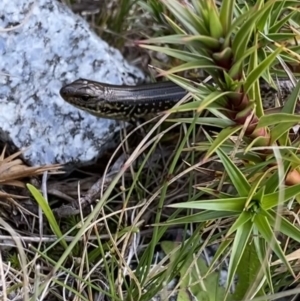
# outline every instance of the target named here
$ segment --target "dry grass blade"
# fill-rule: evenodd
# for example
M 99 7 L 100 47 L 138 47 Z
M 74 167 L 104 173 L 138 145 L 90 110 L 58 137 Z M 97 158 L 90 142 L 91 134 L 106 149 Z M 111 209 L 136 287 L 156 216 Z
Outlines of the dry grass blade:
M 18 195 L 7 193 L 0 191 L 0 199 L 3 198 L 12 198 L 21 199 L 25 199 L 29 197 L 27 197 Z
M 20 158 L 16 158 L 21 155 L 22 151 L 17 152 L 5 158 L 5 152 L 6 148 L 5 146 L 0 157 L 0 184 L 8 185 L 12 186 L 25 187 L 24 183 L 18 180 L 29 177 L 32 177 L 43 174 L 46 171 L 57 174 L 64 171 L 60 170 L 61 166 L 60 164 L 31 167 L 24 164 Z

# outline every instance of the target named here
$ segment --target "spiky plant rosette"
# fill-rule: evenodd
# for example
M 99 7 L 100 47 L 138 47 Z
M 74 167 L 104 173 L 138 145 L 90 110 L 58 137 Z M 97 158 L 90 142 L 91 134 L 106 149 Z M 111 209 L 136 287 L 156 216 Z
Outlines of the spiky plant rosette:
M 299 46 L 295 46 L 290 42 L 298 38 L 297 10 L 299 5 L 297 1 L 245 1 L 241 6 L 234 0 L 223 1 L 219 4 L 212 0 L 177 1 L 173 0 L 151 0 L 149 5 L 150 9 L 156 8 L 168 13 L 164 15 L 164 20 L 175 34 L 140 41 L 141 47 L 163 53 L 183 62 L 169 71 L 160 71 L 160 75 L 165 76 L 189 91 L 194 100 L 169 111 L 194 111 L 200 113 L 207 109 L 213 117 L 201 117 L 189 122 L 215 126 L 221 129 L 215 138 L 206 133 L 208 143 L 198 143 L 193 150 L 206 151 L 204 161 L 216 154 L 225 169 L 224 178 L 235 188 L 229 193 L 225 193 L 211 187 L 197 187 L 202 191 L 215 198 L 176 204 L 171 207 L 180 208 L 200 209 L 201 212 L 187 217 L 169 221 L 166 225 L 193 222 L 202 222 L 216 220 L 222 218 L 232 218 L 233 222 L 224 236 L 219 249 L 211 265 L 215 263 L 227 249 L 231 247 L 230 260 L 226 289 L 226 296 L 237 272 L 240 280 L 235 295 L 238 300 L 255 296 L 261 296 L 275 292 L 270 264 L 273 259 L 280 259 L 294 278 L 294 272 L 275 234 L 275 230 L 300 243 L 300 231 L 278 210 L 288 202 L 290 207 L 299 196 L 300 186 L 298 140 L 293 140 L 290 133 L 294 125 L 300 121 L 300 116 L 294 113 L 296 106 L 300 87 L 289 70 L 288 65 L 300 64 Z M 293 90 L 283 107 L 276 111 L 266 114 L 261 93 L 261 79 L 276 89 L 275 79 L 276 74 L 282 75 L 283 71 Z M 205 70 L 206 75 L 213 79 L 208 83 L 201 83 L 175 75 L 181 72 L 198 69 Z M 197 288 L 192 292 L 197 296 Z

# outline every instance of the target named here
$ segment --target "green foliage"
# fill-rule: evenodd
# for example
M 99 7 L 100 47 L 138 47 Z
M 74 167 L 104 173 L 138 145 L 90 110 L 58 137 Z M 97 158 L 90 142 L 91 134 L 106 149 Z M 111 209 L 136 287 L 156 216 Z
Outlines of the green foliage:
M 189 90 L 195 100 L 193 104 L 185 104 L 177 107 L 176 111 L 196 110 L 200 114 L 205 108 L 213 115 L 220 117 L 216 112 L 223 109 L 229 109 L 230 114 L 224 113 L 236 125 L 218 125 L 223 128 L 214 139 L 206 132 L 208 143 L 202 141 L 193 149 L 206 151 L 204 162 L 215 154 L 225 170 L 224 176 L 227 182 L 232 186 L 231 193 L 226 195 L 200 186 L 199 190 L 212 197 L 170 205 L 173 208 L 200 210 L 200 212 L 184 218 L 171 219 L 163 225 L 207 221 L 223 217 L 231 217 L 233 221 L 220 246 L 221 250 L 231 249 L 228 281 L 226 287 L 226 297 L 236 274 L 245 279 L 244 286 L 240 285 L 235 295 L 240 299 L 247 297 L 249 286 L 254 279 L 261 285 L 252 293 L 251 297 L 274 293 L 270 265 L 265 263 L 270 252 L 284 263 L 292 276 L 293 270 L 275 234 L 279 232 L 300 243 L 300 230 L 283 217 L 279 208 L 299 197 L 300 185 L 290 186 L 282 185 L 291 171 L 299 168 L 299 157 L 297 153 L 298 143 L 291 140 L 288 134 L 293 126 L 300 121 L 298 116 L 293 114 L 295 109 L 299 93 L 299 83 L 286 101 L 281 113 L 277 113 L 265 115 L 260 90 L 261 77 L 268 80 L 277 72 L 278 63 L 291 62 L 290 56 L 299 63 L 299 56 L 286 46 L 286 41 L 296 37 L 295 31 L 288 31 L 288 26 L 294 23 L 293 17 L 297 15 L 292 8 L 297 2 L 283 1 L 259 1 L 255 3 L 241 6 L 235 1 L 223 1 L 220 8 L 212 1 L 192 1 L 194 9 L 179 1 L 166 0 L 162 2 L 174 17 L 169 25 L 176 33 L 165 37 L 144 40 L 142 47 L 162 52 L 183 61 L 180 65 L 160 74 Z M 192 85 L 174 73 L 190 70 L 197 69 L 205 70 L 206 75 L 211 77 L 215 84 L 214 89 L 208 84 L 196 83 Z M 241 266 L 250 255 L 254 260 L 247 262 L 248 273 L 241 273 Z M 255 164 L 260 164 L 255 173 L 251 170 Z M 199 118 L 197 124 L 205 124 L 203 119 Z M 237 140 L 237 145 L 229 143 L 232 139 Z M 149 44 L 164 44 L 159 46 L 153 46 Z M 263 273 L 258 272 L 263 266 Z M 163 47 L 168 44 L 173 47 Z
M 39 206 L 42 210 L 46 217 L 53 232 L 57 237 L 60 242 L 65 249 L 68 247 L 68 246 L 65 240 L 61 231 L 58 223 L 49 205 L 45 199 L 40 192 L 40 191 L 30 184 L 27 184 L 27 187 L 37 202 L 38 202 Z
M 280 260 L 286 277 L 295 278 L 294 266 L 285 255 L 292 250 L 284 248 L 281 237 L 298 244 L 300 240 L 300 231 L 285 214 L 285 210 L 293 207 L 299 198 L 300 182 L 292 178 L 294 172 L 299 173 L 299 141 L 290 135 L 292 127 L 300 121 L 299 116 L 294 114 L 297 107 L 300 84 L 295 82 L 293 91 L 278 112 L 266 113 L 262 92 L 262 79 L 270 87 L 276 88 L 277 76 L 284 75 L 293 82 L 293 74 L 288 67 L 300 62 L 299 55 L 300 47 L 290 42 L 298 39 L 299 13 L 297 9 L 298 1 L 233 1 L 193 0 L 189 1 L 169 0 L 139 1 L 141 11 L 150 13 L 158 29 L 152 31 L 154 37 L 138 42 L 142 48 L 165 54 L 178 63 L 167 70 L 157 69 L 159 73 L 189 91 L 193 101 L 172 108 L 166 113 L 185 112 L 193 113 L 192 117 L 166 119 L 170 127 L 183 124 L 183 134 L 166 166 L 166 178 L 157 180 L 156 169 L 148 183 L 158 182 L 160 186 L 155 190 L 147 187 L 141 179 L 150 175 L 150 167 L 146 165 L 165 132 L 159 132 L 156 139 L 152 138 L 160 123 L 155 124 L 115 177 L 89 216 L 82 221 L 71 242 L 67 243 L 47 202 L 35 188 L 28 184 L 28 188 L 42 209 L 52 230 L 65 251 L 56 262 L 42 253 L 42 257 L 52 264 L 53 275 L 58 271 L 68 272 L 63 263 L 78 251 L 79 240 L 90 230 L 90 225 L 101 215 L 119 181 L 143 149 L 150 149 L 137 171 L 132 168 L 132 185 L 122 191 L 123 209 L 130 201 L 147 200 L 137 218 L 131 218 L 132 225 L 121 226 L 125 210 L 117 218 L 116 233 L 110 233 L 105 241 L 96 232 L 97 242 L 88 252 L 84 252 L 83 261 L 95 265 L 101 262 L 101 273 L 106 275 L 105 290 L 94 285 L 92 280 L 86 280 L 71 272 L 72 277 L 113 300 L 135 300 L 148 301 L 159 292 L 175 277 L 179 277 L 179 289 L 178 300 L 188 300 L 192 294 L 197 300 L 210 301 L 233 300 L 250 300 L 256 297 L 267 299 L 278 291 L 273 264 L 273 260 Z M 140 218 L 154 200 L 159 200 L 150 213 L 155 212 L 151 238 L 139 253 L 133 269 L 124 256 L 132 253 L 135 236 L 139 231 Z M 157 246 L 170 226 L 185 226 L 187 231 L 189 224 L 193 224 L 191 235 L 182 237 L 179 243 L 163 241 L 161 245 L 166 255 L 157 268 L 153 266 Z M 165 203 L 172 186 L 183 174 L 188 176 L 179 185 L 187 185 L 183 201 L 173 203 L 166 209 L 175 208 L 170 215 L 164 213 Z M 120 1 L 120 8 L 109 29 L 119 33 L 128 28 L 124 20 L 133 1 Z M 208 236 L 206 243 L 218 241 L 219 247 L 209 267 L 199 255 L 203 247 L 202 233 Z M 212 160 L 223 167 L 214 173 L 214 181 L 197 183 L 195 174 L 212 172 L 205 164 Z M 216 264 L 229 259 L 227 283 L 224 288 L 218 285 L 219 275 L 215 270 Z M 200 71 L 201 75 L 195 79 L 187 79 L 186 74 Z M 43 282 L 38 288 L 38 296 L 48 284 Z M 234 293 L 229 292 L 238 276 L 238 282 Z M 205 125 L 213 126 L 214 130 L 202 130 Z M 111 15 L 104 20 L 105 25 L 112 20 Z M 103 217 L 102 221 L 109 230 L 108 221 Z M 78 293 L 78 297 L 84 299 L 83 294 Z M 125 247 L 118 248 L 121 241 Z M 200 128 L 203 140 L 199 139 Z
M 205 261 L 202 257 L 196 258 L 192 256 L 187 256 L 184 261 L 180 268 L 179 273 L 179 288 L 182 293 L 179 297 L 179 300 L 186 301 L 190 300 L 188 295 L 191 294 L 198 300 L 204 301 L 207 300 L 222 300 L 225 294 L 224 288 L 219 285 L 220 277 L 219 271 L 209 272 Z M 163 241 L 161 244 L 163 250 L 168 256 L 170 253 L 170 267 L 175 263 L 178 256 L 181 256 L 180 251 L 179 245 L 176 243 L 167 241 Z M 234 300 L 229 298 L 228 300 Z

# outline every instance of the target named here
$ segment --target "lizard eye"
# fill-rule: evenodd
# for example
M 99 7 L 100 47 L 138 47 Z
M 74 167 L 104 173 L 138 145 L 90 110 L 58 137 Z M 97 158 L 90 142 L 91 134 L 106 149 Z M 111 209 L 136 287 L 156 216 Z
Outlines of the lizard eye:
M 81 100 L 85 102 L 88 102 L 90 100 L 90 96 L 85 95 L 81 95 L 80 97 L 80 101 Z

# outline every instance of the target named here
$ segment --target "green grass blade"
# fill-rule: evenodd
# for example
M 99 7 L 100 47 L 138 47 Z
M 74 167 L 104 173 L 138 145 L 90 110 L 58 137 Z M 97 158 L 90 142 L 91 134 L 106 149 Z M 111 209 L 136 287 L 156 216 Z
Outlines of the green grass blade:
M 205 155 L 204 160 L 206 160 L 215 152 L 216 152 L 219 147 L 233 135 L 237 132 L 243 128 L 243 125 L 237 125 L 239 126 L 229 127 L 224 129 L 218 134 L 216 138 L 212 143 L 209 149 Z
M 283 107 L 282 112 L 283 113 L 287 113 L 294 114 L 295 110 L 296 106 L 297 107 L 300 90 L 300 81 L 298 81 L 298 82 L 293 90 L 291 94 L 288 98 L 286 102 Z
M 235 275 L 241 259 L 244 253 L 244 251 L 247 245 L 252 229 L 253 225 L 251 221 L 244 223 L 242 226 L 237 229 L 232 247 L 232 253 L 231 251 L 230 261 L 228 269 L 228 275 L 226 284 L 227 292 L 229 291 L 230 287 L 234 280 Z
M 183 217 L 170 220 L 163 223 L 164 226 L 184 224 L 191 223 L 199 223 L 214 220 L 221 218 L 233 217 L 239 214 L 239 211 L 215 211 L 207 210 L 202 212 L 193 214 Z
M 252 71 L 249 74 L 244 84 L 246 94 L 248 92 L 254 82 L 259 79 L 260 75 L 266 70 L 269 68 L 276 58 L 276 57 L 282 50 L 282 48 L 278 48 L 271 54 L 262 62 Z
M 208 269 L 207 273 L 211 273 L 210 272 L 214 267 L 217 262 L 220 258 L 222 256 L 225 254 L 227 249 L 232 242 L 234 240 L 226 238 L 228 239 L 223 240 L 219 246 L 213 258 L 210 263 L 209 269 Z
M 285 142 L 281 143 L 281 145 L 285 145 L 287 144 L 287 140 L 288 138 L 286 134 L 288 133 L 295 124 L 294 122 L 292 123 L 285 123 L 276 125 L 272 130 L 271 128 L 270 135 L 271 136 L 270 145 L 271 145 L 281 138 L 281 137 L 285 140 L 280 140 Z
M 247 48 L 247 45 L 255 28 L 255 23 L 268 9 L 273 3 L 274 1 L 271 0 L 265 4 L 265 6 L 258 11 L 253 10 L 253 12 L 246 22 L 244 23 L 238 31 L 236 35 L 232 44 L 232 49 L 234 53 L 235 59 L 236 60 L 238 60 L 245 52 Z
M 174 22 L 175 21 L 171 19 L 171 18 L 166 15 L 164 15 L 164 17 L 168 23 L 169 25 L 173 30 L 176 34 L 182 34 L 187 35 L 188 33 L 181 27 L 180 26 L 180 25 Z
M 53 232 L 60 240 L 60 242 L 66 250 L 68 246 L 65 240 L 58 224 L 49 205 L 42 195 L 39 190 L 38 190 L 32 185 L 27 183 L 27 187 L 41 208 L 46 217 Z
M 222 128 L 226 128 L 234 126 L 235 124 L 232 120 L 226 119 L 222 119 L 214 117 L 200 117 L 198 118 L 197 119 L 196 124 L 200 125 L 204 125 Z M 193 122 L 194 118 L 179 118 L 173 119 L 169 118 L 164 122 L 180 122 L 190 124 Z M 178 111 L 182 111 L 179 109 L 181 108 L 179 105 L 178 109 L 179 107 Z M 195 110 L 198 106 L 194 108 Z
M 292 11 L 292 12 L 288 14 L 283 18 L 281 19 L 269 28 L 269 32 L 272 33 L 276 33 L 285 25 L 287 21 L 291 19 L 296 13 L 296 11 Z
M 197 34 L 201 33 L 202 34 L 209 34 L 206 29 L 206 28 L 197 15 L 194 15 L 192 12 L 179 2 L 171 0 L 164 0 L 163 3 L 170 11 L 173 14 L 177 21 L 179 21 L 183 26 L 183 27 L 191 33 L 196 35 Z
M 145 47 L 147 46 L 142 44 L 178 44 L 184 44 L 186 43 L 182 40 L 188 36 L 185 34 L 172 34 L 174 35 L 169 35 L 162 37 L 158 37 L 146 39 L 144 39 L 140 41 L 139 42 L 140 47 Z
M 200 106 L 198 107 L 197 112 L 200 112 L 207 108 L 209 105 L 215 102 L 220 99 L 223 99 L 223 97 L 232 93 L 232 92 L 229 91 L 223 92 L 218 91 L 214 91 L 206 97 L 204 98 Z
M 221 211 L 226 211 L 241 212 L 243 211 L 245 202 L 247 199 L 246 197 L 234 197 L 230 198 L 218 199 L 209 200 L 205 201 L 205 200 L 189 202 L 180 203 L 169 205 L 168 206 L 168 207 L 175 208 L 179 208 L 200 209 L 210 210 Z
M 288 237 L 300 243 L 300 229 L 298 228 L 285 218 L 281 216 L 280 218 L 281 218 L 278 230 Z M 266 212 L 270 225 L 274 227 L 276 222 L 276 217 L 277 213 L 269 210 L 269 211 Z
M 206 210 L 201 212 L 178 218 L 177 218 L 164 222 L 163 225 L 180 225 L 190 223 L 199 223 L 209 221 L 216 220 L 220 218 L 224 218 L 237 216 L 239 213 L 239 211 L 216 211 Z
M 220 67 L 218 67 L 213 63 L 205 59 L 199 59 L 196 61 L 191 61 L 172 68 L 167 71 L 166 71 L 161 74 L 165 76 L 167 75 L 182 72 L 189 70 L 199 69 L 208 70 L 210 69 L 215 70 L 222 70 L 222 68 Z
M 232 234 L 237 231 L 238 228 L 242 226 L 250 220 L 251 220 L 252 216 L 251 213 L 244 211 L 239 216 L 231 226 L 229 230 L 227 231 L 226 236 L 227 237 L 228 237 Z
M 206 60 L 206 64 L 211 63 L 213 63 L 213 61 L 210 57 L 202 55 L 202 54 L 194 52 L 187 51 L 164 47 L 148 45 L 141 45 L 141 47 L 158 52 L 159 53 L 163 53 L 170 56 L 181 60 L 187 62 L 192 62 L 197 63 L 198 60 Z
M 240 196 L 247 197 L 249 193 L 251 187 L 242 171 L 236 166 L 224 152 L 221 148 L 217 149 L 216 150 L 216 154 L 217 153 L 220 159 L 223 164 L 225 169 L 233 184 L 235 188 L 238 192 Z M 206 135 L 211 142 L 212 139 Z
M 248 243 L 244 251 L 236 272 L 238 276 L 239 281 L 237 283 L 236 289 L 233 296 L 235 300 L 246 300 L 250 297 L 246 298 L 246 294 L 253 284 L 259 282 L 258 275 L 261 268 L 261 263 L 258 256 L 256 248 L 254 243 Z M 264 296 L 263 290 L 259 290 L 257 287 L 258 292 L 255 295 L 255 297 Z M 263 274 L 260 276 L 262 277 L 265 275 Z
M 257 128 L 268 127 L 266 126 L 277 125 L 278 123 L 282 123 L 295 124 L 295 125 L 300 122 L 300 115 L 296 115 L 285 113 L 273 113 L 275 114 L 266 115 L 261 117 L 258 123 Z
M 271 273 L 270 269 L 269 260 L 266 260 L 267 249 L 266 247 L 267 243 L 264 239 L 260 234 L 256 226 L 253 229 L 253 240 L 258 257 L 261 263 L 261 266 L 263 273 L 266 277 L 266 279 L 270 288 L 271 293 L 274 293 L 274 289 L 273 286 Z
M 221 7 L 220 10 L 220 20 L 223 27 L 224 33 L 227 33 L 231 25 L 233 18 L 233 11 L 235 4 L 235 0 L 229 0 L 227 1 L 222 1 Z
M 284 188 L 284 194 L 282 199 L 279 199 L 279 195 L 280 195 L 279 191 L 274 192 L 269 194 L 265 194 L 262 198 L 261 203 L 261 205 L 264 210 L 268 210 L 276 206 L 285 202 L 294 197 L 300 193 L 300 184 L 299 184 Z
M 293 269 L 292 269 L 283 252 L 278 242 L 266 216 L 260 213 L 261 214 L 256 214 L 254 221 L 255 226 L 256 226 L 260 233 L 275 253 L 282 261 L 286 266 L 292 275 L 294 275 Z

